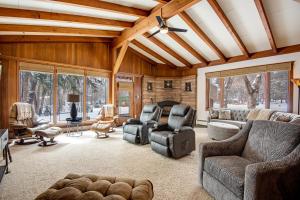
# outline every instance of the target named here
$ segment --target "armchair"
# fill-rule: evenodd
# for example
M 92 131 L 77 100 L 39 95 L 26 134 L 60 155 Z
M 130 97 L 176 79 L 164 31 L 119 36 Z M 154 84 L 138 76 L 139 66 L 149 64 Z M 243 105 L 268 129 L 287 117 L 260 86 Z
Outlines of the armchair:
M 161 124 L 154 128 L 149 131 L 151 139 L 151 146 L 152 150 L 156 151 L 156 152 L 169 157 L 179 158 L 184 156 L 192 152 L 195 148 L 195 133 L 193 129 L 195 123 L 195 119 L 196 111 L 187 105 L 180 104 L 178 105 L 174 105 L 171 109 L 167 124 Z
M 10 110 L 9 121 L 10 130 L 13 132 L 14 136 L 12 136 L 18 139 L 16 142 L 18 144 L 24 144 L 25 140 L 34 139 L 36 139 L 36 143 L 38 138 L 38 137 L 35 136 L 36 131 L 41 130 L 43 130 L 49 128 L 49 124 L 43 123 L 38 123 L 36 115 L 33 107 L 31 104 L 19 102 L 15 102 L 12 106 Z
M 200 183 L 206 191 L 212 195 L 216 200 L 221 199 L 254 199 L 258 200 L 279 199 L 299 199 L 300 195 L 299 187 L 300 183 L 300 125 L 281 122 L 265 121 L 248 121 L 244 128 L 237 134 L 227 140 L 200 144 Z
M 137 144 L 143 144 L 141 145 L 147 144 L 149 143 L 149 139 L 148 130 L 156 124 L 157 124 L 161 116 L 162 110 L 158 105 L 145 105 L 143 108 L 142 112 L 139 119 L 130 119 L 124 124 L 123 129 L 123 139 L 128 141 L 129 142 Z
M 106 104 L 101 107 L 98 118 L 96 123 L 92 124 L 91 129 L 92 130 L 97 134 L 97 138 L 106 138 L 108 137 L 108 133 L 113 131 L 113 130 L 117 125 L 118 116 L 116 115 L 114 115 L 114 106 L 111 104 Z

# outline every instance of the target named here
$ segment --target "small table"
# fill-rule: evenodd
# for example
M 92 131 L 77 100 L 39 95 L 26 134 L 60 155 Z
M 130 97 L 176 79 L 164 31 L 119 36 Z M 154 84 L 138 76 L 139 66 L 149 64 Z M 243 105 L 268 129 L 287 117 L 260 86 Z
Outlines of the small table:
M 227 139 L 231 137 L 240 131 L 240 128 L 234 125 L 220 122 L 212 122 L 208 123 L 208 135 L 211 139 L 218 140 L 223 140 Z
M 80 131 L 80 135 L 81 137 L 83 133 L 82 132 L 81 126 L 80 126 L 82 122 L 82 118 L 78 118 L 74 119 L 70 118 L 68 118 L 66 119 L 67 123 L 67 136 L 75 136 L 71 130 L 72 127 L 76 127 L 76 132 L 74 133 L 79 133 Z
M 9 173 L 8 166 L 8 158 L 12 163 L 12 160 L 8 144 L 8 130 L 6 129 L 0 129 L 0 148 L 3 152 L 3 156 L 5 160 L 5 164 L 4 166 L 0 166 L 0 183 L 4 175 L 5 174 Z

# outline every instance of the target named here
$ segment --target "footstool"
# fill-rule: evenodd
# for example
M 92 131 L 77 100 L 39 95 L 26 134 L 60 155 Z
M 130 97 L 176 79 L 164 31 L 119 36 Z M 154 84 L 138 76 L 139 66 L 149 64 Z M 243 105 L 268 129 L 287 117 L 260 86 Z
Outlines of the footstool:
M 112 131 L 113 127 L 112 123 L 101 123 L 97 122 L 99 123 L 94 123 L 91 128 L 91 130 L 92 130 L 97 134 L 97 138 L 101 138 L 100 139 L 109 137 L 108 133 Z
M 150 200 L 154 197 L 153 191 L 153 187 L 152 183 L 148 180 L 143 180 L 137 181 L 132 179 L 111 177 L 103 176 L 90 175 L 86 175 L 68 174 L 65 178 L 58 181 L 47 190 L 35 198 L 35 200 Z
M 62 132 L 62 129 L 58 127 L 52 127 L 48 128 L 44 130 L 37 130 L 35 133 L 35 135 L 41 139 L 41 143 L 38 144 L 41 146 L 47 146 L 56 144 L 56 141 L 55 143 L 54 138 Z M 50 140 L 51 141 L 46 141 L 45 138 L 49 138 Z
M 209 124 L 208 122 L 208 127 L 207 132 L 208 130 L 208 135 L 211 139 L 218 140 L 223 140 L 227 139 L 231 137 L 240 131 L 240 128 L 234 125 L 220 122 L 210 122 Z

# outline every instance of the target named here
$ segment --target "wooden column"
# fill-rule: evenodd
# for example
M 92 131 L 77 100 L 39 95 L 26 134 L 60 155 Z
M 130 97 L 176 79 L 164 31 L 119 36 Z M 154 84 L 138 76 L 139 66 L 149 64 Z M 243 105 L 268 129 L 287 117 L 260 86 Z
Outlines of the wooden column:
M 57 69 L 55 66 L 53 76 L 53 114 L 52 112 L 53 118 L 53 123 L 56 124 L 57 122 L 57 108 L 58 108 L 57 104 L 58 98 L 57 100 L 58 92 L 58 80 Z
M 225 86 L 224 88 L 225 83 L 224 78 L 220 78 L 219 81 L 220 79 L 220 85 L 219 83 L 220 87 L 220 95 L 219 96 L 220 106 L 222 109 L 225 105 L 224 104 L 224 98 Z
M 270 107 L 270 72 L 266 72 L 265 74 L 264 72 L 264 96 L 265 108 L 269 109 Z

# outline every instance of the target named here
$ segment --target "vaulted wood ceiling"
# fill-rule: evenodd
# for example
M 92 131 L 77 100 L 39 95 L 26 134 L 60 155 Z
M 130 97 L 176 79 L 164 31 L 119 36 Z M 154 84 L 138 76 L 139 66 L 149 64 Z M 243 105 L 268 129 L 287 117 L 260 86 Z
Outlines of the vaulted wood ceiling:
M 298 20 L 300 16 L 300 2 L 293 0 L 150 0 L 144 1 L 126 0 L 0 0 L 0 42 L 64 42 L 111 42 L 113 48 L 121 48 L 126 51 L 124 44 L 150 59 L 155 63 L 168 65 L 172 67 L 201 67 L 286 53 L 300 51 L 300 28 Z M 176 33 L 158 34 L 150 38 L 146 38 L 159 28 L 155 16 L 161 13 L 167 20 L 168 25 L 188 29 L 187 33 Z

